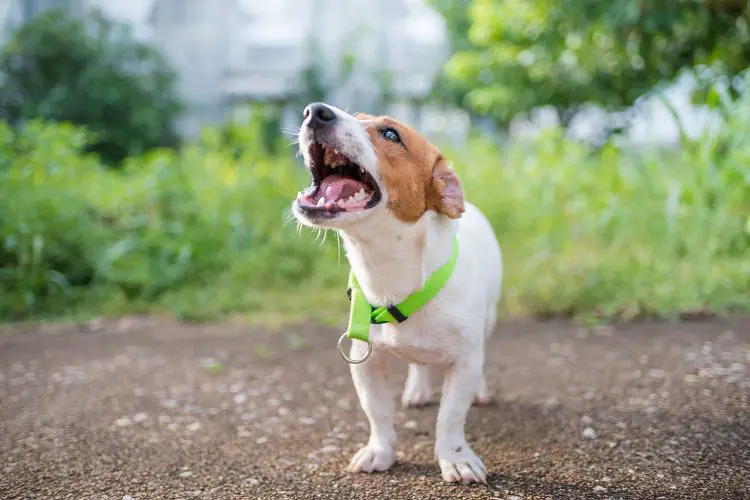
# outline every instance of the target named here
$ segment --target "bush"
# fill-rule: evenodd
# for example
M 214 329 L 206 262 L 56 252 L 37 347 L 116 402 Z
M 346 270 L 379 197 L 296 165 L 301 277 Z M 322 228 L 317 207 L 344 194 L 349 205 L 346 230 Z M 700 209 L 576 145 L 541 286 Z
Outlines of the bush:
M 479 139 L 467 150 L 452 154 L 466 183 L 468 195 L 487 213 L 504 248 L 506 268 L 506 304 L 511 312 L 547 315 L 618 316 L 629 318 L 644 315 L 670 316 L 681 312 L 721 312 L 750 308 L 750 260 L 746 259 L 750 244 L 750 183 L 748 123 L 731 125 L 726 129 L 733 139 L 725 156 L 718 157 L 715 147 L 720 137 L 708 137 L 687 152 L 624 151 L 609 145 L 592 157 L 589 150 L 564 138 L 562 130 L 554 130 L 531 144 L 514 144 L 502 153 Z
M 570 124 L 576 114 L 594 104 L 609 111 L 626 111 L 642 96 L 673 81 L 685 71 L 696 77 L 693 98 L 702 104 L 715 98 L 707 91 L 719 76 L 732 83 L 750 67 L 750 33 L 747 26 L 750 7 L 746 2 L 715 0 L 665 2 L 661 0 L 619 0 L 613 3 L 596 0 L 528 0 L 520 4 L 514 0 L 429 0 L 445 17 L 455 52 L 446 66 L 446 77 L 453 92 L 437 94 L 449 102 L 456 102 L 492 119 L 499 126 L 507 126 L 514 117 L 544 106 L 554 107 L 563 123 Z M 725 91 L 735 96 L 742 92 L 742 86 L 727 85 Z
M 208 129 L 200 140 L 178 152 L 158 149 L 126 161 L 121 171 L 109 171 L 85 154 L 87 135 L 70 125 L 52 125 L 32 122 L 15 134 L 9 126 L 1 127 L 0 144 L 4 144 L 11 162 L 0 169 L 0 297 L 0 311 L 5 318 L 68 311 L 82 303 L 104 300 L 112 307 L 131 309 L 168 307 L 187 317 L 201 316 L 210 307 L 214 315 L 228 312 L 216 302 L 223 296 L 234 311 L 261 297 L 265 291 L 314 279 L 325 285 L 338 275 L 315 271 L 336 261 L 324 255 L 337 251 L 329 247 L 322 250 L 313 246 L 314 236 L 306 232 L 300 236 L 293 224 L 284 226 L 295 192 L 307 183 L 307 174 L 293 162 L 294 155 L 270 156 L 252 146 L 261 140 L 262 126 L 246 126 L 240 137 L 250 142 L 243 147 L 222 148 L 220 133 Z M 228 295 L 214 292 L 226 286 Z
M 37 298 L 65 294 L 71 286 L 90 284 L 94 274 L 96 258 L 107 241 L 110 232 L 99 220 L 99 216 L 89 201 L 92 194 L 105 186 L 104 175 L 98 161 L 80 153 L 86 144 L 86 136 L 82 131 L 69 125 L 49 126 L 33 121 L 16 134 L 9 126 L 0 122 L 0 143 L 3 147 L 3 163 L 0 167 L 0 274 L 0 309 L 5 313 L 37 310 Z
M 231 135 L 208 128 L 199 140 L 177 152 L 161 149 L 128 159 L 120 171 L 107 170 L 85 154 L 87 135 L 76 127 L 33 122 L 17 131 L 0 126 L 0 313 L 6 318 L 82 312 L 111 313 L 169 310 L 183 318 L 200 319 L 238 313 L 262 314 L 264 319 L 289 321 L 301 317 L 342 320 L 347 303 L 343 295 L 347 266 L 334 237 L 319 245 L 313 232 L 287 224 L 291 199 L 310 181 L 290 150 L 282 154 L 261 147 L 266 141 L 264 124 L 259 121 L 234 128 Z M 687 310 L 750 310 L 750 138 L 750 103 L 737 103 L 730 120 L 720 131 L 678 151 L 627 151 L 610 145 L 596 152 L 565 138 L 561 130 L 552 130 L 533 142 L 515 142 L 502 149 L 478 137 L 459 150 L 444 149 L 460 172 L 469 199 L 480 207 L 492 221 L 504 251 L 506 275 L 504 308 L 509 315 L 571 314 L 588 318 L 654 314 L 666 317 Z
M 116 164 L 128 155 L 136 155 L 156 146 L 172 146 L 177 143 L 172 124 L 183 108 L 175 94 L 176 74 L 156 50 L 135 40 L 126 26 L 112 23 L 94 11 L 84 19 L 72 18 L 63 11 L 52 10 L 39 15 L 16 31 L 0 56 L 0 118 L 18 126 L 29 120 L 40 119 L 84 125 L 93 133 L 88 146 L 89 150 L 98 153 L 108 164 Z

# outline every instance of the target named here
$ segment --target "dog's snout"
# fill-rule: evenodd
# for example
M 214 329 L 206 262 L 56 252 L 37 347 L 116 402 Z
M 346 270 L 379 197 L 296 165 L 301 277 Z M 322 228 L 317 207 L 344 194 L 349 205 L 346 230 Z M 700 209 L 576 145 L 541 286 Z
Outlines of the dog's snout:
M 304 119 L 307 120 L 310 127 L 317 128 L 323 127 L 331 124 L 336 121 L 336 114 L 330 107 L 322 103 L 314 103 L 307 106 L 304 111 L 303 114 Z

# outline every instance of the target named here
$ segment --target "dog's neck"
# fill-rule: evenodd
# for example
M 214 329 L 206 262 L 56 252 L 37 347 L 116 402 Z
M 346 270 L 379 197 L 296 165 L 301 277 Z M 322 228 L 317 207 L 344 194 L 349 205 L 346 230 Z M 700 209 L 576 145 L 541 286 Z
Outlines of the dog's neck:
M 456 222 L 434 212 L 429 211 L 415 223 L 409 224 L 400 221 L 393 217 L 386 218 L 383 223 L 376 226 L 349 228 L 340 231 L 346 251 L 348 260 L 368 302 L 374 306 L 397 305 L 414 292 L 422 287 L 431 274 L 448 261 L 453 249 L 453 239 L 457 231 Z

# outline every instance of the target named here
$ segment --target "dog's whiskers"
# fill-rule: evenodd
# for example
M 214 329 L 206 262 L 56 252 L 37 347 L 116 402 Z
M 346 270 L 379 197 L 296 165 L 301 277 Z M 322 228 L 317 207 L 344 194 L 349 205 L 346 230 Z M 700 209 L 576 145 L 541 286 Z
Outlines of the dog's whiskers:
M 328 231 L 328 229 L 322 228 L 318 228 L 314 231 L 316 231 L 316 236 L 315 240 L 321 248 L 325 243 L 327 237 Z
M 296 221 L 294 214 L 292 209 L 289 209 L 285 217 L 286 217 L 282 227 L 283 230 L 290 222 Z

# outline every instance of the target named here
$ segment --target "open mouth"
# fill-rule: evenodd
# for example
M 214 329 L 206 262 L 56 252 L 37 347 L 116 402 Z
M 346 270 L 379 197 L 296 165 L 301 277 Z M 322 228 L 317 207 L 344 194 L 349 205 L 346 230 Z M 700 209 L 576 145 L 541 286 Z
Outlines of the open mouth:
M 357 164 L 340 152 L 327 145 L 315 142 L 310 148 L 310 163 L 308 167 L 312 175 L 312 185 L 298 195 L 297 200 L 299 206 L 309 212 L 318 212 L 326 214 L 349 213 L 364 211 L 373 207 L 380 201 L 381 195 L 377 184 L 370 174 L 361 166 Z

